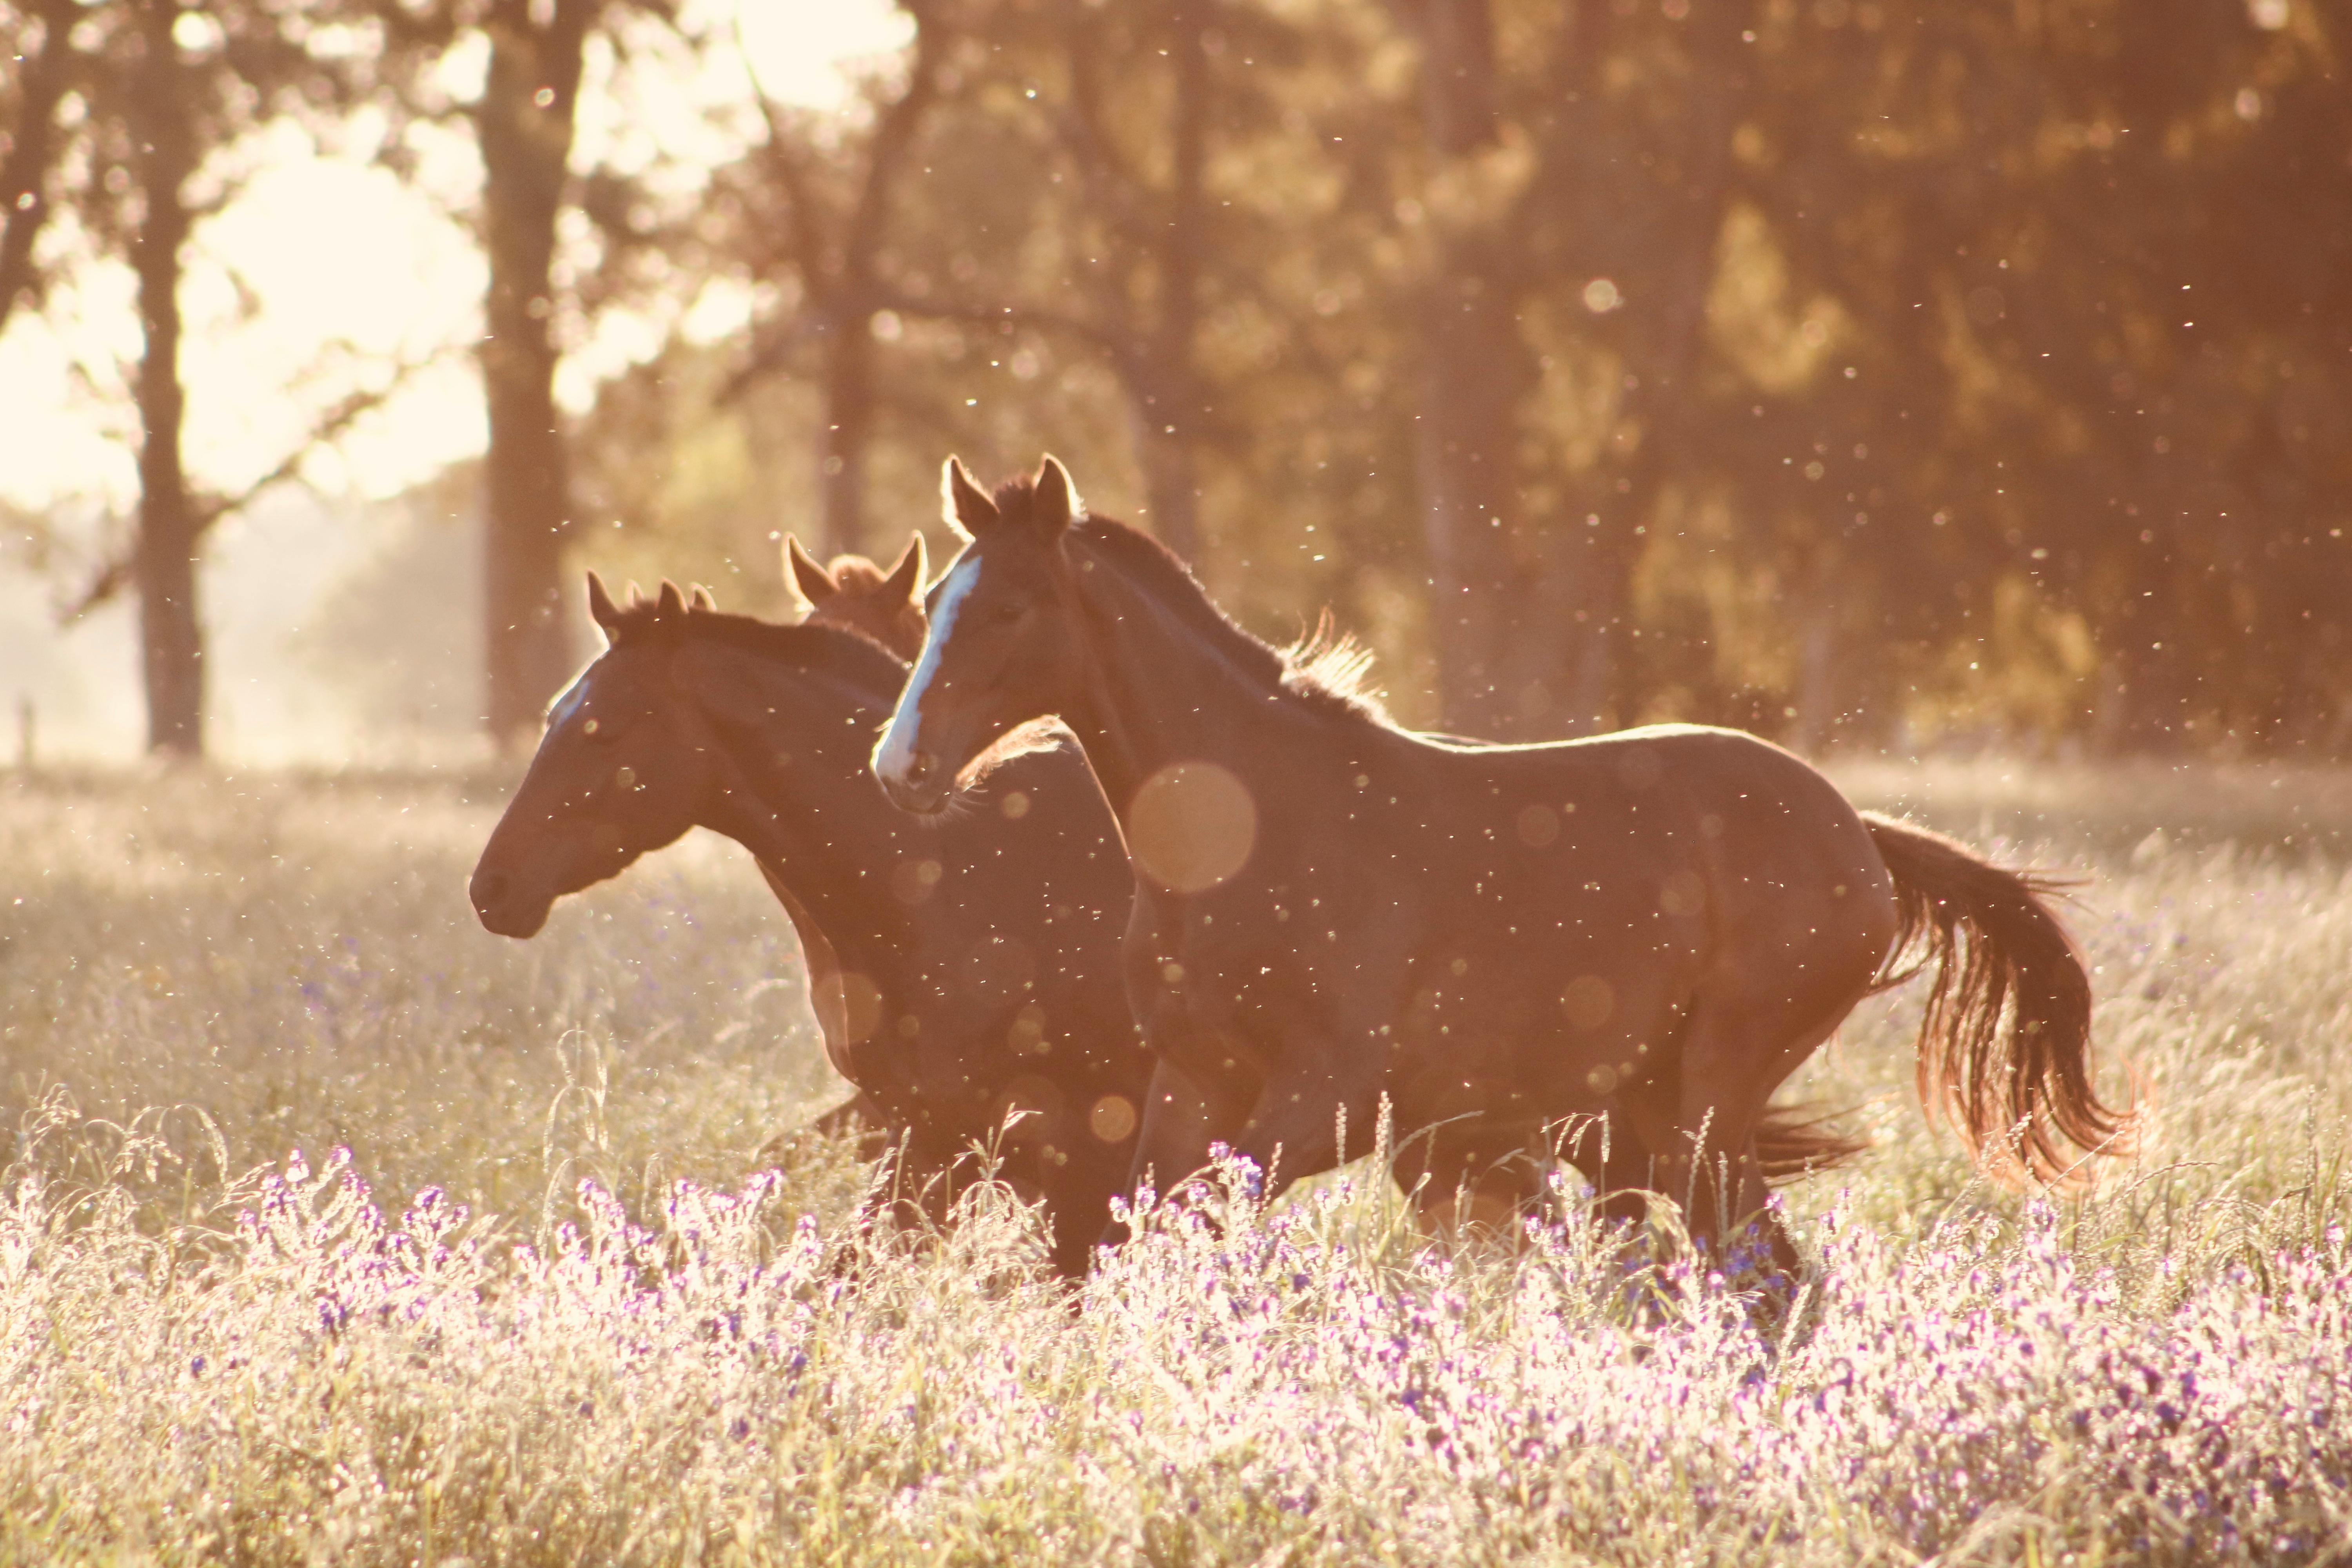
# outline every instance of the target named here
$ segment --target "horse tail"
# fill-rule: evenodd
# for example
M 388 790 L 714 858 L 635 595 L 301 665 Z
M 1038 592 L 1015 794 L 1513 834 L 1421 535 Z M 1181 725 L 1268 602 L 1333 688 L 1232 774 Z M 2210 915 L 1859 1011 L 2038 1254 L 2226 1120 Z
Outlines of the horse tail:
M 1974 1155 L 1990 1165 L 2017 1165 L 2037 1181 L 2066 1181 L 2080 1165 L 2076 1152 L 2120 1152 L 2136 1119 L 2100 1101 L 2090 1079 L 2091 989 L 2085 965 L 2049 902 L 2064 886 L 2058 879 L 1996 866 L 1949 837 L 1873 813 L 1863 818 L 1894 881 L 1898 920 L 1895 942 L 1878 979 L 1883 989 L 1933 965 L 1935 973 L 1918 1046 L 1917 1083 L 1926 1108 L 1951 1121 Z

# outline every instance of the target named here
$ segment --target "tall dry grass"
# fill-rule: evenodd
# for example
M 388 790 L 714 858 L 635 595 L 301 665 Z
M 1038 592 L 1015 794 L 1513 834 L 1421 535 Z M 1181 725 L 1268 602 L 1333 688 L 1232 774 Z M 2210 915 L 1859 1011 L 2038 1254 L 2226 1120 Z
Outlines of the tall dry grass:
M 2346 1247 L 2352 792 L 2332 775 L 2242 769 L 2118 774 L 1986 765 L 1846 771 L 1856 795 L 2087 879 L 2073 920 L 2098 972 L 2101 1047 L 2154 1107 L 2139 1153 L 2078 1203 L 1989 1190 L 1921 1116 L 1908 1085 L 1916 995 L 1874 1002 L 1794 1085 L 1879 1138 L 1862 1163 L 1787 1194 L 1812 1266 L 1793 1310 L 1659 1244 L 1628 1252 L 1578 1223 L 1571 1192 L 1516 1258 L 1438 1243 L 1363 1165 L 1264 1210 L 1244 1171 L 1221 1173 L 1194 1210 L 1160 1209 L 1075 1305 L 1045 1280 L 1029 1217 L 985 1188 L 947 1237 L 859 1229 L 850 1152 L 788 1133 L 836 1095 L 806 1019 L 788 930 L 732 847 L 692 840 L 566 907 L 530 945 L 483 934 L 464 905 L 463 877 L 504 792 L 498 778 L 183 776 L 8 782 L 0 804 L 0 1561 L 425 1563 L 843 1562 L 2320 1562 L 2352 1544 L 2352 1260 Z

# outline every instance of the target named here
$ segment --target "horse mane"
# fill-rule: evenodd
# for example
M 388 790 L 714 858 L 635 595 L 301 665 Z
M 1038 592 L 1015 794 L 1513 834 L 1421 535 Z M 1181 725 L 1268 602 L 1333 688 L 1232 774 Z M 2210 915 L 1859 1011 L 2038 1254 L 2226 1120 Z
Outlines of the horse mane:
M 865 633 L 849 626 L 832 624 L 780 624 L 747 616 L 696 607 L 665 615 L 656 599 L 638 598 L 620 609 L 616 625 L 606 630 L 613 647 L 659 640 L 704 642 L 743 649 L 808 673 L 831 676 L 892 695 L 905 680 L 906 666 L 891 652 Z
M 1240 627 L 1213 601 L 1185 564 L 1160 542 L 1128 524 L 1091 512 L 1072 524 L 1071 533 L 1152 593 L 1159 601 L 1246 672 L 1299 698 L 1318 710 L 1387 726 L 1392 722 L 1370 681 L 1373 653 L 1351 635 L 1339 631 L 1327 609 L 1312 630 L 1286 647 L 1276 648 Z M 999 486 L 992 499 L 1007 520 L 1027 515 L 1034 481 L 1023 477 Z
M 1382 723 L 1392 722 L 1373 680 L 1374 651 L 1353 634 L 1339 628 L 1328 607 L 1319 613 L 1314 627 L 1277 652 L 1287 667 L 1285 687 L 1302 695 L 1315 695 L 1343 703 L 1360 715 Z

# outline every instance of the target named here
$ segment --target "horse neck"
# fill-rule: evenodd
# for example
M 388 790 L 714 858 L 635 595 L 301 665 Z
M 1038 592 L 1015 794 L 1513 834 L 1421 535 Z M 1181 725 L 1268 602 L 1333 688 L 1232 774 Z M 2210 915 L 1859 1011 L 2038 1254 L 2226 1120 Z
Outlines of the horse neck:
M 728 690 L 696 692 L 715 743 L 713 773 L 699 823 L 739 842 L 787 889 L 845 960 L 879 955 L 906 946 L 907 909 L 891 893 L 891 872 L 901 859 L 916 854 L 919 827 L 893 807 L 872 779 L 867 763 L 871 727 L 887 714 L 887 695 L 866 700 L 836 679 L 782 668 L 747 650 L 732 650 L 709 683 Z M 732 715 L 763 707 L 758 694 L 789 681 L 799 689 L 797 707 L 820 715 L 813 726 L 749 722 Z
M 1247 665 L 1213 634 L 1194 623 L 1186 606 L 1166 602 L 1167 590 L 1129 576 L 1105 552 L 1076 540 L 1076 591 L 1089 647 L 1084 697 L 1065 718 L 1081 740 L 1106 795 L 1123 821 L 1139 787 L 1157 771 L 1179 761 L 1213 760 L 1246 777 L 1278 752 L 1268 744 L 1313 719 L 1297 695 Z

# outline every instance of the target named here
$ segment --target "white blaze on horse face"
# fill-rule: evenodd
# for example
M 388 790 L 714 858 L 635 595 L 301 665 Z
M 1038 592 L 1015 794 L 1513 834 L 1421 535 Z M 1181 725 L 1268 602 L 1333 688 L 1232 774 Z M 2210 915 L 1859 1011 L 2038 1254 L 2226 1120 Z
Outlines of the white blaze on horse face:
M 940 653 L 952 632 L 961 605 L 978 583 L 981 564 L 976 556 L 967 552 L 940 584 L 924 649 L 901 694 L 875 760 L 876 773 L 887 779 L 905 780 L 921 746 L 919 734 L 922 700 L 939 668 Z

